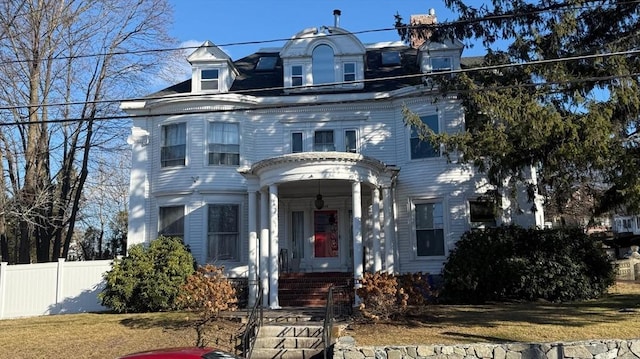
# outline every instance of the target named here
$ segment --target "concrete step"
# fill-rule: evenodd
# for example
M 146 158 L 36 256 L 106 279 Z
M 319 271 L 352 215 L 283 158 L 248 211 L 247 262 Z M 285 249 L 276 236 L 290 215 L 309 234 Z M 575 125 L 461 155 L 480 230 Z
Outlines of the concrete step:
M 264 325 L 260 330 L 258 337 L 277 337 L 281 338 L 286 337 L 308 337 L 312 338 L 317 337 L 322 338 L 323 326 L 321 325 L 316 325 L 310 324 L 308 325 Z
M 255 348 L 251 355 L 251 359 L 310 359 L 323 358 L 323 349 L 275 349 Z
M 321 336 L 319 337 L 258 337 L 254 345 L 254 351 L 256 348 L 275 349 L 318 349 L 323 347 L 323 341 Z

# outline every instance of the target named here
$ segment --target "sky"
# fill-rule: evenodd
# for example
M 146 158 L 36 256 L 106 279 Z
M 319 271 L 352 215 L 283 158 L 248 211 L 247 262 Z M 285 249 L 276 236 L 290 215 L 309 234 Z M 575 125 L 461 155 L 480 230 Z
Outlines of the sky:
M 176 38 L 182 46 L 200 46 L 206 39 L 220 46 L 234 61 L 265 47 L 282 47 L 283 41 L 239 46 L 234 44 L 241 42 L 266 41 L 277 39 L 288 39 L 303 29 L 325 25 L 334 26 L 333 9 L 341 10 L 340 27 L 352 32 L 392 28 L 394 23 L 394 14 L 399 13 L 406 22 L 412 14 L 427 14 L 433 7 L 439 22 L 453 21 L 458 17 L 447 9 L 441 0 L 300 0 L 169 0 L 174 9 L 174 22 L 169 33 Z M 382 41 L 399 41 L 399 36 L 395 30 L 357 34 L 363 44 Z M 479 55 L 483 51 L 481 47 L 475 45 L 474 49 L 466 49 L 463 55 L 470 56 Z

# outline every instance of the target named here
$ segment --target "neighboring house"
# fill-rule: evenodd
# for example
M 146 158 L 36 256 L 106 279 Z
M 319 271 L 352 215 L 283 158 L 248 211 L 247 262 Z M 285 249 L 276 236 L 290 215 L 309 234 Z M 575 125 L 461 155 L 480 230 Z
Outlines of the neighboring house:
M 182 237 L 199 264 L 210 263 L 224 266 L 230 276 L 261 280 L 270 307 L 278 307 L 278 279 L 280 271 L 305 272 L 350 272 L 357 281 L 367 271 L 440 273 L 449 252 L 464 231 L 507 221 L 527 226 L 543 226 L 542 203 L 536 203 L 539 211 L 495 218 L 487 202 L 480 200 L 489 186 L 470 166 L 447 162 L 440 149 L 418 139 L 414 130 L 404 124 L 401 110 L 405 105 L 436 131 L 453 133 L 464 129 L 463 108 L 454 96 L 444 98 L 426 80 L 432 72 L 460 69 L 463 46 L 458 40 L 441 43 L 424 42 L 417 50 L 397 41 L 364 45 L 355 35 L 338 26 L 338 12 L 334 26 L 306 29 L 296 34 L 281 48 L 264 49 L 235 61 L 208 40 L 187 58 L 193 69 L 192 78 L 142 99 L 122 102 L 121 108 L 134 117 L 130 143 L 133 149 L 130 190 L 129 244 L 148 242 L 161 235 Z M 531 203 L 519 207 L 531 208 Z

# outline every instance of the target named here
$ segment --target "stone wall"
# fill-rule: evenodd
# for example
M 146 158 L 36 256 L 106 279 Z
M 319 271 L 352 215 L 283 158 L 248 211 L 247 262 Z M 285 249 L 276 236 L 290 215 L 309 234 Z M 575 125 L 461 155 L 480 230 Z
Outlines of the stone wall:
M 358 347 L 352 337 L 339 337 L 333 347 L 333 359 L 490 359 L 559 359 L 566 358 L 587 359 L 640 358 L 640 339 L 626 340 L 611 339 L 561 343 L 517 343 L 495 344 L 486 343 L 447 345 L 430 345 L 380 346 Z

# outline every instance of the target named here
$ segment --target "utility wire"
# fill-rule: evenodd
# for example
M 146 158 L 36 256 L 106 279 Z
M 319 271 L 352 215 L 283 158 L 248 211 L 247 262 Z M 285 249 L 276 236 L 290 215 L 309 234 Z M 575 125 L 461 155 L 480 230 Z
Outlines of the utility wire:
M 370 33 L 393 31 L 400 29 L 438 28 L 439 27 L 445 28 L 468 24 L 522 17 L 534 14 L 561 11 L 566 8 L 573 9 L 587 9 L 605 6 L 611 6 L 640 3 L 640 0 L 632 0 L 613 4 L 602 4 L 586 6 L 575 6 L 575 4 L 565 3 L 560 5 L 554 9 L 543 9 L 535 11 L 497 15 L 490 15 L 479 18 L 458 20 L 428 25 L 411 25 L 356 31 L 345 34 L 327 34 L 327 37 L 365 34 Z M 186 46 L 182 47 L 178 47 L 154 49 L 118 51 L 91 54 L 69 55 L 52 57 L 51 60 L 64 60 L 117 55 L 132 55 L 189 50 L 197 49 L 202 46 Z M 283 38 L 238 42 L 219 44 L 215 46 L 222 47 L 227 47 L 264 44 L 289 41 L 293 39 L 289 38 Z M 0 65 L 33 62 L 33 59 L 18 59 L 12 60 L 0 61 Z M 46 62 L 50 58 L 46 58 L 41 60 Z
M 417 78 L 453 74 L 468 73 L 472 72 L 498 70 L 513 67 L 518 67 L 560 63 L 580 60 L 639 54 L 640 50 L 628 50 L 628 51 L 583 55 L 553 59 L 540 60 L 518 63 L 512 63 L 475 67 L 464 69 L 441 71 L 430 73 L 423 73 L 391 76 L 371 79 L 358 80 L 350 83 L 369 83 Z M 11 110 L 25 108 L 36 108 L 58 106 L 68 106 L 92 104 L 114 103 L 171 99 L 192 98 L 205 97 L 209 99 L 222 96 L 228 96 L 229 94 L 244 95 L 249 95 L 266 91 L 278 91 L 295 89 L 297 88 L 285 87 L 282 86 L 278 87 L 272 87 L 246 90 L 242 90 L 226 93 L 192 93 L 176 95 L 152 96 L 124 99 L 117 99 L 53 103 L 49 103 L 37 105 L 1 106 L 0 110 Z M 303 86 L 299 89 L 315 89 L 330 88 L 337 85 L 344 85 L 346 82 L 335 82 L 324 84 Z M 628 75 L 622 75 L 622 77 L 628 77 Z M 83 119 L 75 119 L 74 120 L 80 121 Z

